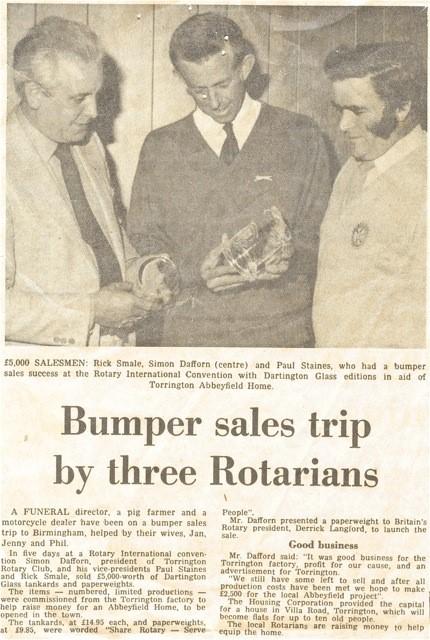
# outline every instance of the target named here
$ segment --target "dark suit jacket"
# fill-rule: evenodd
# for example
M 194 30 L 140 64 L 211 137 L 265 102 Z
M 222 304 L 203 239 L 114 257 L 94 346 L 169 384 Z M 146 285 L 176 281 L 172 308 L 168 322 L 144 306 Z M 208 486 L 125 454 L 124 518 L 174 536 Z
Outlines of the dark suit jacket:
M 150 133 L 144 142 L 133 186 L 128 228 L 132 242 L 141 254 L 164 252 L 169 254 L 179 267 L 183 287 L 182 304 L 165 314 L 161 344 L 177 346 L 304 346 L 312 343 L 311 316 L 312 293 L 316 270 L 319 228 L 330 195 L 332 171 L 326 145 L 317 127 L 306 117 L 263 104 L 257 121 L 243 148 L 230 166 L 224 165 L 207 145 L 195 125 L 191 114 L 184 119 Z M 208 290 L 200 275 L 200 267 L 208 252 L 219 244 L 223 233 L 230 236 L 275 204 L 291 226 L 296 251 L 287 273 L 277 280 L 252 284 L 243 289 L 214 293 Z

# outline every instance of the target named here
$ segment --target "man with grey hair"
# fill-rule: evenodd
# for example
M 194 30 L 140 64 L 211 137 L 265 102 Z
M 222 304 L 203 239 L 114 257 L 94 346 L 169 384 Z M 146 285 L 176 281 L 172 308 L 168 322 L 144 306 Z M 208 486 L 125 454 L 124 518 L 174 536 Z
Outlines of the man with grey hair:
M 338 175 L 322 227 L 317 280 L 314 299 L 313 318 L 317 347 L 425 347 L 426 215 L 426 135 L 422 128 L 426 114 L 426 75 L 415 45 L 405 42 L 360 44 L 354 49 L 340 47 L 327 56 L 325 70 L 333 84 L 333 104 L 340 114 L 340 128 L 350 142 L 352 154 Z
M 7 121 L 7 241 L 6 274 L 6 340 L 11 342 L 53 345 L 126 344 L 133 342 L 133 324 L 151 309 L 160 307 L 168 298 L 160 275 L 157 288 L 136 289 L 138 278 L 144 268 L 152 269 L 155 278 L 158 272 L 153 261 L 145 266 L 130 245 L 115 216 L 109 179 L 102 145 L 92 126 L 97 114 L 96 96 L 102 85 L 102 52 L 96 36 L 85 25 L 52 16 L 31 29 L 15 47 L 13 64 L 17 92 L 21 101 Z
M 326 143 L 317 126 L 307 117 L 268 105 L 258 100 L 264 87 L 262 74 L 258 73 L 255 50 L 234 21 L 219 13 L 210 12 L 192 16 L 175 29 L 170 42 L 170 57 L 176 73 L 183 79 L 186 90 L 194 100 L 196 109 L 183 119 L 150 133 L 144 142 L 133 186 L 128 225 L 131 240 L 142 255 L 149 252 L 167 252 L 179 268 L 183 289 L 179 303 L 165 316 L 160 339 L 162 345 L 185 346 L 299 347 L 312 346 L 311 307 L 318 246 L 318 232 L 331 189 L 332 168 Z M 285 250 L 272 260 L 262 261 L 268 253 L 266 244 L 248 251 L 253 236 L 266 233 L 265 224 L 272 214 L 277 220 L 272 239 L 285 240 Z M 244 242 L 245 250 L 239 259 L 231 254 L 227 241 L 233 237 Z

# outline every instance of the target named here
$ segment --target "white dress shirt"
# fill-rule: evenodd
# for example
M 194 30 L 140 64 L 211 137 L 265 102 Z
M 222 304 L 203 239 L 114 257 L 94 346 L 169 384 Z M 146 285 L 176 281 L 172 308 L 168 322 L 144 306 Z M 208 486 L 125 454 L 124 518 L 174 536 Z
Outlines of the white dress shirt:
M 252 130 L 258 118 L 261 108 L 261 103 L 253 99 L 246 93 L 241 108 L 232 123 L 233 127 L 233 131 L 238 143 L 239 149 L 242 149 Z M 219 157 L 226 137 L 226 133 L 224 129 L 224 123 L 218 123 L 198 108 L 195 109 L 193 116 L 195 125 L 204 139 L 217 156 Z
M 59 159 L 56 157 L 55 152 L 59 144 L 48 138 L 31 123 L 20 108 L 17 111 L 17 117 L 22 127 L 41 159 L 46 165 L 54 179 L 65 201 L 70 204 L 70 197 L 65 184 Z M 75 160 L 79 166 L 79 161 L 74 155 Z
M 423 131 L 420 125 L 417 125 L 412 131 L 400 139 L 381 156 L 373 160 L 373 167 L 369 172 L 366 178 L 365 185 L 370 184 L 391 167 L 409 154 L 422 144 L 423 135 Z

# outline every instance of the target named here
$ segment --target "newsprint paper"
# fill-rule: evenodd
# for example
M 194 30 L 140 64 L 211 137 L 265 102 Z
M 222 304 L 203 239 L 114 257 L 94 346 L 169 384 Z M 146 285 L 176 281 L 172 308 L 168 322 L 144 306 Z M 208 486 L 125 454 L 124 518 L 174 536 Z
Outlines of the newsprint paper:
M 417 75 L 427 56 L 427 12 L 425 4 L 351 3 L 347 5 L 13 4 L 3 7 L 3 33 L 7 38 L 7 73 L 7 221 L 6 297 L 2 365 L 1 636 L 6 638 L 89 637 L 171 637 L 402 638 L 428 638 L 428 377 L 425 344 L 425 123 L 421 118 L 427 76 Z M 179 267 L 179 290 L 164 310 L 115 328 L 99 314 L 101 267 L 91 242 L 98 232 L 109 238 L 110 263 L 123 268 L 131 247 L 112 220 L 112 204 L 144 262 L 133 253 L 132 262 L 146 268 L 148 254 L 163 254 L 162 263 Z M 169 59 L 171 36 L 184 21 L 208 13 L 225 43 L 194 59 Z M 99 63 L 70 48 L 70 22 L 90 28 L 104 46 L 103 81 Z M 281 248 L 281 258 L 266 260 L 267 243 L 243 253 L 233 241 L 264 233 L 258 210 L 270 216 L 269 240 Z M 73 205 L 68 175 L 57 149 L 70 148 L 81 196 Z M 324 61 L 332 51 L 349 59 L 344 75 L 333 76 Z M 113 318 L 120 284 L 104 288 L 104 318 Z M 257 60 L 266 85 L 253 97 L 247 83 Z M 86 207 L 96 222 L 86 241 L 76 210 Z M 103 148 L 110 168 L 110 188 L 96 200 L 108 175 L 99 169 Z M 151 235 L 166 238 L 172 248 L 145 245 Z M 49 45 L 36 44 L 44 29 L 52 31 Z M 369 170 L 361 183 L 352 182 L 364 166 Z M 203 35 L 194 33 L 190 41 L 201 48 Z M 124 300 L 136 297 L 122 288 Z

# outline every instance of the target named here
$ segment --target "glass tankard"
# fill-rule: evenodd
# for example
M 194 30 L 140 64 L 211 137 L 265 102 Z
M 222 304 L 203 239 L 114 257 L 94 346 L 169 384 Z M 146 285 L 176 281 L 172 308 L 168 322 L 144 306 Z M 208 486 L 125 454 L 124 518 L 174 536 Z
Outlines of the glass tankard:
M 294 254 L 294 248 L 292 234 L 290 229 L 277 207 L 273 206 L 266 210 L 258 218 L 241 229 L 231 238 L 223 237 L 223 255 L 230 266 L 251 281 L 256 280 L 259 274 L 263 272 L 268 264 L 287 260 Z

